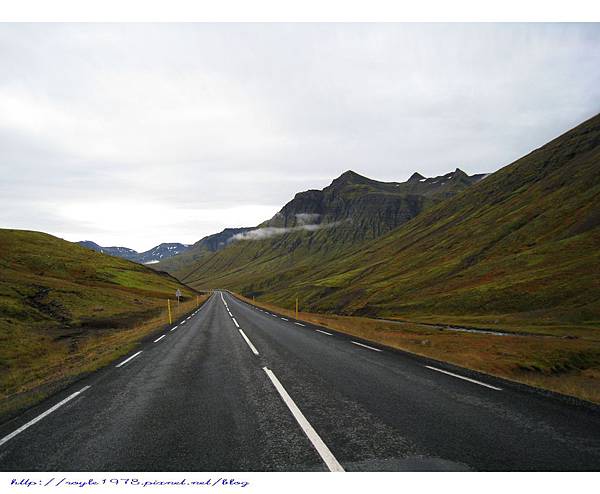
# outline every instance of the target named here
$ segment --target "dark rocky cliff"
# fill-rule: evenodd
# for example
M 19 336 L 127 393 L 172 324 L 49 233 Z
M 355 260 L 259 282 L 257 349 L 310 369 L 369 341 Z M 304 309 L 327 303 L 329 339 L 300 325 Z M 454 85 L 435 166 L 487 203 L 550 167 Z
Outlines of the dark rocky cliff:
M 483 175 L 468 175 L 458 168 L 454 171 L 439 177 L 427 178 L 415 172 L 407 182 L 381 182 L 370 179 L 350 170 L 344 173 L 323 190 L 310 190 L 299 193 L 274 216 L 259 227 L 278 227 L 291 228 L 309 225 L 327 225 L 346 232 L 345 236 L 352 240 L 376 238 L 388 232 L 413 218 L 425 209 L 442 200 L 452 196 L 481 179 Z

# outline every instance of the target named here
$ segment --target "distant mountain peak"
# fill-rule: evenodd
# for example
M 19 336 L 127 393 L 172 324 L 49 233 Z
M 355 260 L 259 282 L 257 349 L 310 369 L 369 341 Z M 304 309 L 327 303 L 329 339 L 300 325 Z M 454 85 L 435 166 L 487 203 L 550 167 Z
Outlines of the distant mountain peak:
M 419 181 L 425 179 L 426 177 L 417 172 L 414 172 L 408 180 L 410 182 Z
M 344 184 L 351 183 L 359 183 L 372 182 L 372 180 L 355 172 L 352 170 L 348 170 L 343 173 L 337 178 L 332 181 L 332 185 Z
M 339 178 L 347 178 L 356 177 L 360 177 L 362 176 L 352 170 L 347 170 L 338 177 Z
M 151 264 L 186 251 L 190 246 L 178 243 L 162 243 L 147 251 L 141 253 L 129 248 L 116 246 L 108 247 L 103 247 L 92 241 L 88 240 L 77 242 L 80 246 L 94 250 L 101 253 L 123 258 L 129 260 L 142 264 Z

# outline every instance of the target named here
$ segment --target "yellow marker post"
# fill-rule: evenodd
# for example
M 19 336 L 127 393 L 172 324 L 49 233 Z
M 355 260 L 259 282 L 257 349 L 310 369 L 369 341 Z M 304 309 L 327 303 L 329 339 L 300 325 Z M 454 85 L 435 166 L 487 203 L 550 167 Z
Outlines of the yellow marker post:
M 169 324 L 172 324 L 172 317 L 170 303 L 170 299 L 168 299 L 168 312 L 169 320 Z
M 296 297 L 296 319 L 298 319 L 298 297 Z

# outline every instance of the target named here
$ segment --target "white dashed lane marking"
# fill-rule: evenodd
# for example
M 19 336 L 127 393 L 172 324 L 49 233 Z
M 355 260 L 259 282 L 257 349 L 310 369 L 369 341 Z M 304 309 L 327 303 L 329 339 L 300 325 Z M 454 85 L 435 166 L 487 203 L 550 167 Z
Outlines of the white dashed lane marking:
M 133 359 L 138 356 L 143 352 L 141 351 L 139 351 L 125 360 L 115 366 L 115 367 L 119 368 L 124 365 L 126 364 Z
M 430 366 L 426 365 L 425 367 L 431 370 L 446 374 L 453 377 L 483 386 L 494 390 L 501 391 L 502 388 L 497 387 L 478 381 L 474 379 L 468 378 L 457 374 Z
M 350 342 L 354 344 L 373 351 L 382 352 L 382 350 L 368 345 L 353 341 Z

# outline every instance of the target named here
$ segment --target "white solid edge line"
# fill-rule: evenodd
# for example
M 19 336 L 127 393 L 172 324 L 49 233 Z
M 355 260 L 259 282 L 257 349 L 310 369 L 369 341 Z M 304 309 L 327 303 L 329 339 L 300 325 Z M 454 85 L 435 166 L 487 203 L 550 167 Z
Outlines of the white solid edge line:
M 239 331 L 242 336 L 250 348 L 253 353 L 258 356 L 259 354 L 258 350 L 256 348 L 245 334 L 241 328 L 240 327 Z
M 232 317 L 232 319 L 234 323 L 237 328 L 241 328 L 240 327 L 238 323 L 234 317 Z
M 294 402 L 278 379 L 272 371 L 264 366 L 263 369 L 298 423 L 323 460 L 330 471 L 335 472 L 344 472 L 344 469 L 314 429 Z
M 70 395 L 46 411 L 36 417 L 22 426 L 6 436 L 0 439 L 0 446 L 7 442 L 14 437 L 36 423 L 68 402 L 91 387 L 88 385 Z
M 298 322 L 294 322 L 294 324 L 305 327 L 305 325 Z
M 161 336 L 155 340 L 154 339 L 154 343 L 157 343 L 158 342 L 166 336 L 166 334 Z
M 426 365 L 425 367 L 432 370 L 452 376 L 457 378 L 477 384 L 494 390 L 501 391 L 502 389 L 473 379 L 466 377 L 447 371 L 430 366 Z
M 372 347 L 368 345 L 353 341 L 352 339 L 351 342 L 351 343 L 374 351 L 381 352 L 382 352 L 382 350 L 377 348 Z
M 124 365 L 134 358 L 141 354 L 142 352 L 143 351 L 139 351 L 122 362 L 114 366 L 118 368 Z
M 322 330 L 318 329 L 316 329 L 316 331 L 326 335 L 332 336 L 332 334 Z

